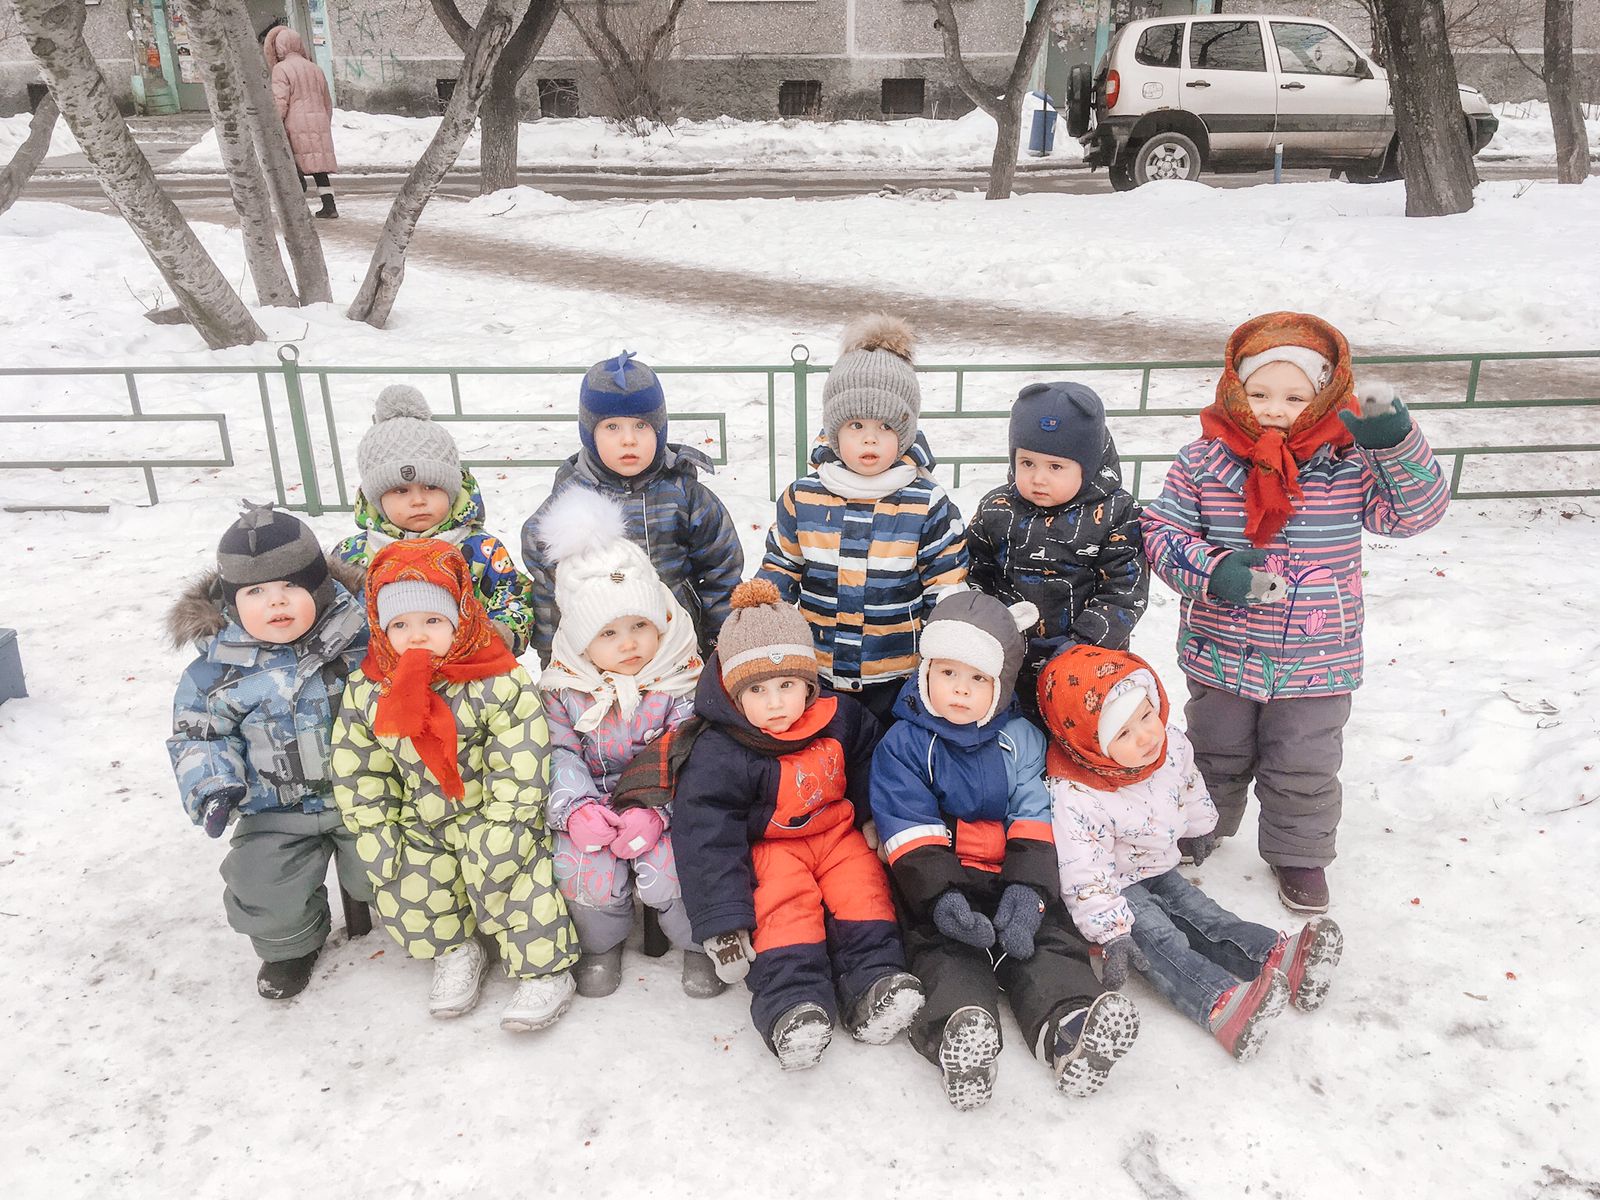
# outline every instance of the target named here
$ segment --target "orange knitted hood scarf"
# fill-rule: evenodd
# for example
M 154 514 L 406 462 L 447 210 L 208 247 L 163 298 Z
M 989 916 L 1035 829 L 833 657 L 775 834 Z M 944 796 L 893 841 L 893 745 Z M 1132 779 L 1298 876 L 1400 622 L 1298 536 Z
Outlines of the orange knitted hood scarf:
M 1298 468 L 1324 444 L 1340 448 L 1353 444 L 1352 436 L 1337 414 L 1342 410 L 1355 411 L 1350 353 L 1346 339 L 1337 329 L 1314 315 L 1276 311 L 1247 321 L 1236 329 L 1227 343 L 1223 373 L 1217 385 L 1216 400 L 1200 413 L 1203 436 L 1219 440 L 1248 463 L 1245 493 L 1247 522 L 1244 532 L 1254 546 L 1264 546 L 1277 536 L 1304 496 L 1297 480 Z M 1314 350 L 1332 365 L 1330 378 L 1287 432 L 1262 428 L 1253 417 L 1237 367 L 1243 359 L 1286 344 Z
M 458 683 L 508 674 L 518 666 L 517 660 L 494 630 L 474 590 L 470 569 L 457 546 L 435 539 L 391 542 L 374 557 L 365 580 L 368 620 L 372 630 L 368 653 L 362 664 L 363 674 L 381 686 L 373 728 L 378 735 L 408 738 L 449 799 L 463 799 L 464 785 L 459 771 L 456 721 L 449 705 L 434 688 L 435 683 Z M 445 655 L 433 655 L 420 648 L 398 653 L 386 633 L 379 627 L 378 594 L 384 586 L 405 580 L 420 581 L 443 587 L 459 599 L 460 609 L 454 638 Z
M 1166 693 L 1154 671 L 1142 659 L 1130 653 L 1081 644 L 1051 660 L 1040 674 L 1038 685 L 1039 708 L 1050 735 L 1046 768 L 1047 776 L 1065 778 L 1100 791 L 1114 791 L 1152 776 L 1166 760 L 1166 744 L 1152 762 L 1142 767 L 1123 767 L 1101 750 L 1099 737 L 1100 709 L 1117 683 L 1138 671 L 1147 671 L 1154 681 L 1159 700 L 1159 716 L 1164 727 L 1168 721 L 1169 705 Z

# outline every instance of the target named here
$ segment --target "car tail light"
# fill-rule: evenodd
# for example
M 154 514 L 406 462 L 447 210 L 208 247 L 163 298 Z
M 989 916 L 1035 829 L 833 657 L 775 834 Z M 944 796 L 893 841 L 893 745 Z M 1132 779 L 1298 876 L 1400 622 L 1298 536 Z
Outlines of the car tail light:
M 1120 75 L 1115 69 L 1109 71 L 1105 83 L 1105 106 L 1108 111 L 1114 108 L 1120 93 Z

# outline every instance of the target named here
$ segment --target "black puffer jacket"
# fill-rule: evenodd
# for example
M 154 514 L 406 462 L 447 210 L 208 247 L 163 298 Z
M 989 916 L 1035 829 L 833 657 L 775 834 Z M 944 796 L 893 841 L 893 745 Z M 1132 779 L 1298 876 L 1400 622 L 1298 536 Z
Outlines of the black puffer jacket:
M 1011 482 L 986 494 L 968 527 L 969 583 L 1008 604 L 1028 599 L 1041 613 L 1039 624 L 1028 632 L 1028 655 L 1018 681 L 1018 697 L 1031 712 L 1035 707 L 1034 688 L 1040 669 L 1057 653 L 1074 643 L 1124 650 L 1148 600 L 1148 572 L 1142 549 L 1139 504 L 1122 487 L 1120 461 L 1109 433 L 1101 468 L 1072 501 L 1052 508 L 1040 508 L 1022 497 Z

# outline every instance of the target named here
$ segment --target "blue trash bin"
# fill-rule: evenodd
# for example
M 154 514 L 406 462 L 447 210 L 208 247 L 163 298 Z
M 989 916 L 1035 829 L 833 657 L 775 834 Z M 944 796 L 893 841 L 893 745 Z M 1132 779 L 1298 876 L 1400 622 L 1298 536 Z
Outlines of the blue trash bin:
M 1052 153 L 1058 114 L 1049 96 L 1041 92 L 1036 92 L 1031 94 L 1041 102 L 1041 107 L 1033 111 L 1028 149 L 1028 153 L 1033 156 L 1045 156 Z

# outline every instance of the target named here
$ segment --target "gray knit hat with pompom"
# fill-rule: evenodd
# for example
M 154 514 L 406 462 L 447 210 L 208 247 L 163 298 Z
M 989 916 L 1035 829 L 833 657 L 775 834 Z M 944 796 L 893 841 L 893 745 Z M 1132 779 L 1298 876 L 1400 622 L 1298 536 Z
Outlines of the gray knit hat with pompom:
M 917 434 L 921 402 L 920 387 L 911 361 L 916 336 L 907 321 L 880 313 L 858 318 L 844 331 L 840 356 L 827 375 L 823 397 L 823 425 L 827 443 L 838 452 L 840 428 L 850 420 L 877 420 L 887 423 L 897 434 L 900 455 L 908 452 Z
M 381 391 L 375 404 L 374 423 L 360 441 L 357 454 L 361 491 L 368 501 L 377 505 L 385 491 L 417 481 L 444 489 L 453 504 L 462 486 L 462 470 L 457 447 L 447 430 L 433 421 L 431 411 L 422 393 L 410 385 L 390 385 Z

